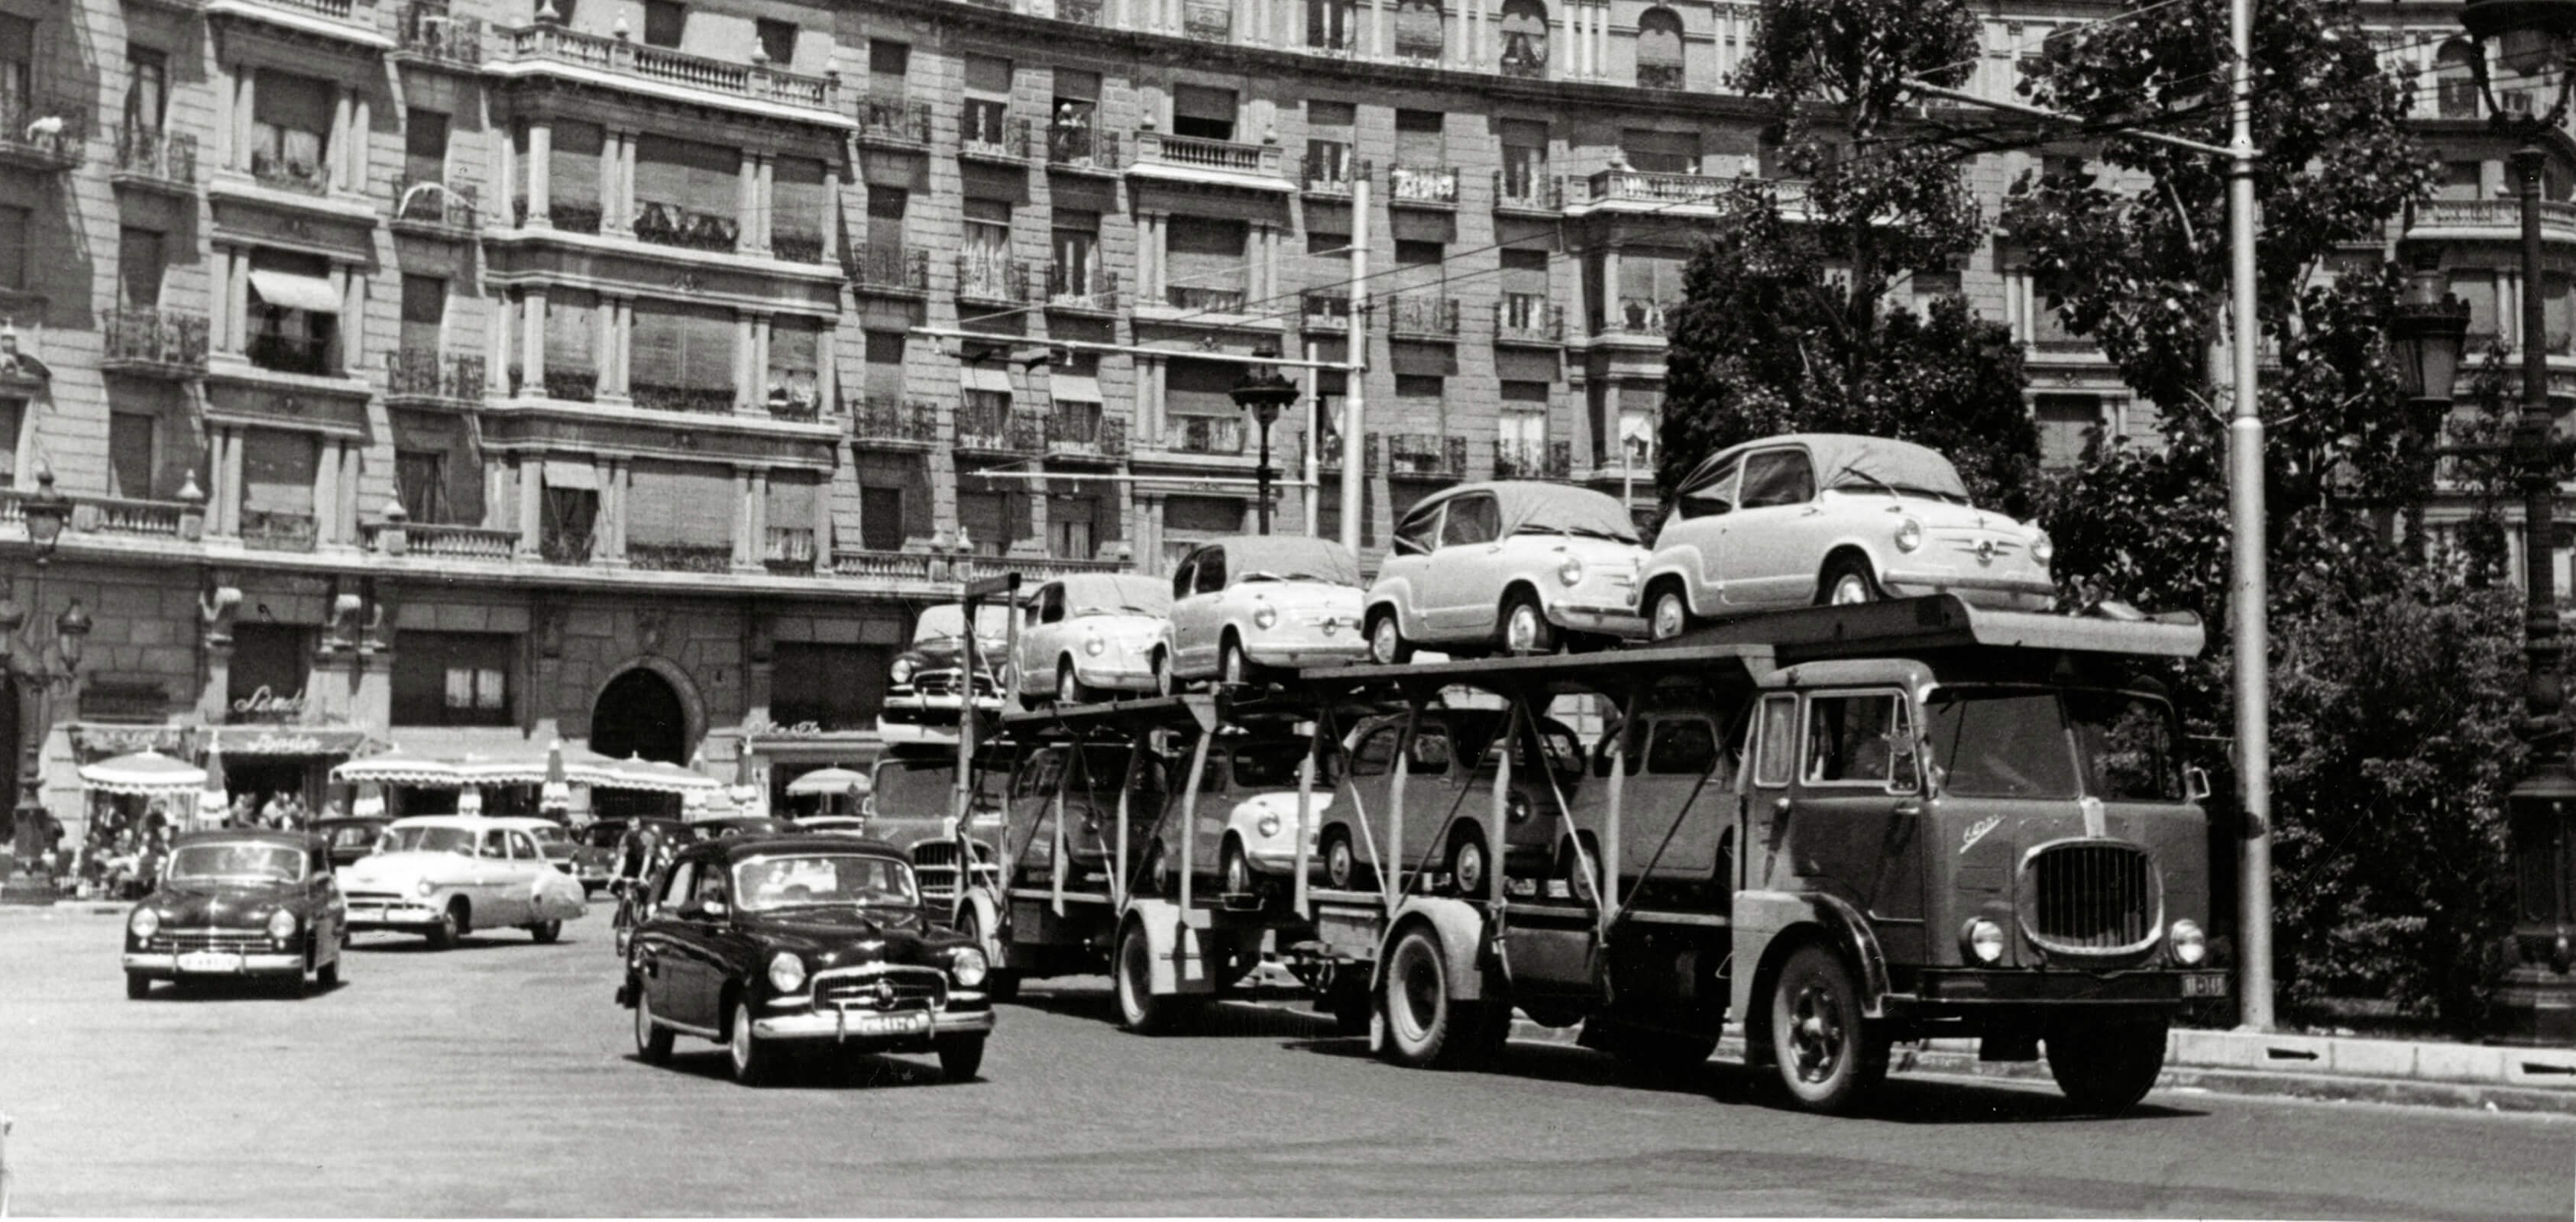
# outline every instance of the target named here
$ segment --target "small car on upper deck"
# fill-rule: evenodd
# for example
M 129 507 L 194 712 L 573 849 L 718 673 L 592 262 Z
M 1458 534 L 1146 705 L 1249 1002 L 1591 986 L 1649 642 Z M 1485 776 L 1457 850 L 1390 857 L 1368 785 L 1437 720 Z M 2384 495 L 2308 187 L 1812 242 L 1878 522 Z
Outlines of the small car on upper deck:
M 126 924 L 122 960 L 128 998 L 144 998 L 155 979 L 185 984 L 206 979 L 263 977 L 300 986 L 308 976 L 325 989 L 339 982 L 345 933 L 344 904 L 331 875 L 328 843 L 322 837 L 290 832 L 225 829 L 184 833 L 174 840 L 168 864 L 153 891 L 132 908 Z
M 1171 695 L 1189 683 L 1207 678 L 1234 685 L 1256 681 L 1263 668 L 1348 664 L 1364 657 L 1368 647 L 1361 630 L 1362 583 L 1357 562 L 1339 542 L 1291 536 L 1239 536 L 1203 543 L 1187 554 L 1173 575 L 1169 616 L 1151 658 L 1158 690 Z
M 937 603 L 924 607 L 917 618 L 911 646 L 888 663 L 888 685 L 880 716 L 882 722 L 906 727 L 955 726 L 969 696 L 978 710 L 991 715 L 1001 711 L 1009 607 L 996 601 L 979 609 L 976 620 L 977 671 L 971 678 L 964 671 L 965 636 L 963 611 L 957 603 Z
M 1059 704 L 1088 703 L 1108 693 L 1150 693 L 1156 686 L 1151 661 L 1153 648 L 1161 638 L 1172 601 L 1170 588 L 1159 578 L 1127 573 L 1076 573 L 1042 584 L 1026 597 L 1014 665 L 1023 704 L 1033 707 L 1050 699 Z
M 1420 645 L 1458 655 L 1553 652 L 1560 643 L 1585 645 L 1641 637 L 1645 626 L 1636 614 L 1634 578 L 1646 555 L 1627 511 L 1615 498 L 1587 489 L 1530 480 L 1463 484 L 1423 498 L 1398 522 L 1391 551 L 1364 597 L 1370 658 L 1384 664 L 1401 663 Z

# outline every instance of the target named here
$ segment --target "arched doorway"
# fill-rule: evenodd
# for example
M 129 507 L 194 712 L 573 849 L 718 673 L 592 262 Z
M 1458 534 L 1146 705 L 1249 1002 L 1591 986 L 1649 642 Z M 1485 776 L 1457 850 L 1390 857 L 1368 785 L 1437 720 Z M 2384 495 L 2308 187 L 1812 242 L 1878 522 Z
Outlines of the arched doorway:
M 619 760 L 634 754 L 648 760 L 685 764 L 688 758 L 688 723 L 684 702 L 669 681 L 651 669 L 636 666 L 616 676 L 599 694 L 592 715 L 590 749 Z

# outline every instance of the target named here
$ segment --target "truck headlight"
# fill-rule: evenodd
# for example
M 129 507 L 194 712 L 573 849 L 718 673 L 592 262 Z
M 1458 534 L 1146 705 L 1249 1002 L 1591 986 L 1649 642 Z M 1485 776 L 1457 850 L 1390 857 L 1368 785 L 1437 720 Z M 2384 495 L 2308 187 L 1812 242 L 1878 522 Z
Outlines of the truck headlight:
M 1274 627 L 1278 621 L 1278 612 L 1271 606 L 1265 603 L 1256 608 L 1252 616 L 1252 621 L 1255 627 L 1262 630 L 1268 630 Z
M 916 670 L 916 663 L 911 658 L 898 658 L 890 665 L 888 674 L 890 682 L 897 684 L 908 683 Z
M 2205 960 L 2207 952 L 2206 938 L 2203 930 L 2193 920 L 2183 919 L 2173 922 L 2169 934 L 2171 950 L 2175 960 L 2186 966 L 2197 965 Z
M 1579 557 L 1569 556 L 1560 564 L 1556 575 L 1561 584 L 1567 587 L 1577 586 L 1582 580 L 1584 575 L 1584 565 Z
M 988 973 L 988 963 L 982 950 L 972 947 L 962 947 L 952 952 L 951 975 L 959 986 L 970 987 L 980 985 Z
M 768 967 L 768 979 L 774 991 L 782 994 L 793 993 L 803 986 L 807 975 L 805 967 L 800 958 L 792 952 L 781 951 L 773 956 Z
M 1919 521 L 1911 517 L 1906 517 L 1901 521 L 1894 534 L 1894 543 L 1902 551 L 1909 553 L 1918 550 L 1923 541 L 1923 528 Z
M 134 937 L 141 940 L 148 940 L 157 932 L 160 925 L 160 917 L 157 911 L 148 905 L 136 907 L 129 920 L 129 928 Z
M 1274 812 L 1264 812 L 1257 821 L 1256 829 L 1261 837 L 1270 838 L 1277 836 L 1281 830 L 1282 822 L 1279 816 Z
M 280 909 L 271 914 L 265 925 L 271 940 L 282 942 L 291 939 L 297 931 L 298 920 L 292 911 Z
M 2042 567 L 2052 563 L 2054 552 L 2053 542 L 2045 532 L 2038 532 L 2031 545 L 2031 555 Z
M 1096 657 L 1101 655 L 1105 650 L 1106 646 L 1104 641 L 1098 634 L 1087 637 L 1084 646 L 1085 653 L 1090 656 Z
M 2005 951 L 2005 932 L 1998 923 L 1988 918 L 1971 918 L 1962 928 L 1960 938 L 1962 949 L 1971 961 L 1986 964 L 1999 963 Z
M 426 898 L 433 894 L 436 888 L 430 880 L 424 878 L 417 881 L 414 889 L 418 896 Z

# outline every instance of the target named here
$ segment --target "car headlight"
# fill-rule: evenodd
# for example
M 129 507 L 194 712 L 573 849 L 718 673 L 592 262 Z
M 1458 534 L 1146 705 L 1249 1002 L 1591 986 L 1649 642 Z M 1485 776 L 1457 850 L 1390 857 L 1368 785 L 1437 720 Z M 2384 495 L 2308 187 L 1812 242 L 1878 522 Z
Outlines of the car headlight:
M 909 658 L 898 658 L 889 667 L 889 680 L 893 683 L 900 684 L 909 682 L 917 668 L 915 662 Z
M 285 909 L 279 909 L 271 914 L 266 924 L 267 931 L 272 940 L 281 942 L 291 939 L 297 930 L 298 922 L 293 912 Z
M 1556 575 L 1563 586 L 1572 587 L 1580 583 L 1584 575 L 1584 566 L 1579 557 L 1569 556 L 1560 564 Z
M 1894 540 L 1895 544 L 1901 551 L 1912 552 L 1920 548 L 1923 540 L 1923 531 L 1921 523 L 1914 518 L 1905 517 L 1895 531 Z
M 1095 634 L 1087 638 L 1084 645 L 1084 650 L 1087 655 L 1095 657 L 1099 656 L 1105 651 L 1106 645 L 1103 638 Z
M 2052 564 L 2054 551 L 2053 542 L 2045 532 L 2038 532 L 2031 545 L 2031 554 L 2038 563 L 2044 566 Z
M 155 908 L 145 905 L 136 907 L 129 920 L 129 930 L 138 939 L 149 939 L 157 932 L 160 925 L 160 916 Z
M 425 898 L 431 896 L 436 889 L 431 880 L 424 878 L 418 881 L 415 886 L 415 891 L 417 895 Z
M 2187 966 L 2199 964 L 2205 960 L 2207 953 L 2206 937 L 2200 926 L 2188 918 L 2173 922 L 2169 934 L 2172 953 L 2177 962 Z
M 988 973 L 988 962 L 982 951 L 974 947 L 961 947 L 952 952 L 950 973 L 958 985 L 968 987 L 980 985 Z
M 1960 936 L 1961 946 L 1971 961 L 1988 964 L 1998 963 L 2003 956 L 2005 948 L 2005 932 L 1998 923 L 1990 919 L 1980 917 L 1971 919 L 1963 926 Z
M 1252 622 L 1257 629 L 1266 630 L 1273 628 L 1278 620 L 1278 612 L 1271 606 L 1265 603 L 1256 608 L 1252 616 Z
M 806 979 L 806 969 L 800 958 L 792 952 L 781 951 L 773 956 L 768 968 L 768 978 L 773 990 L 779 993 L 792 993 L 802 987 Z
M 1512 822 L 1526 821 L 1531 815 L 1531 803 L 1525 794 L 1515 791 L 1507 796 L 1507 819 Z
M 1261 837 L 1270 838 L 1278 835 L 1282 826 L 1281 818 L 1274 812 L 1264 812 L 1257 821 L 1256 829 Z

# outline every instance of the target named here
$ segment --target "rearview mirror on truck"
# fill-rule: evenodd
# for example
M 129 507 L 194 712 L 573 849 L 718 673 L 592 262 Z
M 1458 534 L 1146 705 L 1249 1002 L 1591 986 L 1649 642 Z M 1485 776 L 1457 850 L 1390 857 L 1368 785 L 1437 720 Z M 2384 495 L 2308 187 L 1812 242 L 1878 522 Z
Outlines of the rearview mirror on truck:
M 2195 802 L 2207 801 L 2214 792 L 2207 772 L 2199 766 L 2186 766 L 2184 773 L 2185 790 L 2189 799 Z

